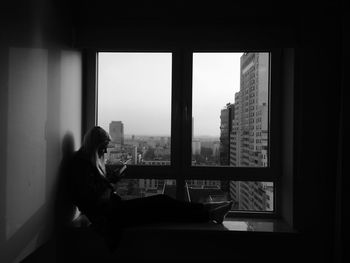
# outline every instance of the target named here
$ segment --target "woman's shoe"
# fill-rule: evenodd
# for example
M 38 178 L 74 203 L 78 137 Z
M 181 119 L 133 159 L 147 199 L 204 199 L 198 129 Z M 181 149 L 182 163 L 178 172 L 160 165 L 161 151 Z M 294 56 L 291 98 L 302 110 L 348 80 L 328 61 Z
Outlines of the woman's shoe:
M 234 201 L 231 201 L 227 203 L 219 206 L 210 210 L 209 211 L 210 217 L 214 222 L 218 224 L 222 224 L 225 217 L 230 210 L 232 206 L 233 202 Z

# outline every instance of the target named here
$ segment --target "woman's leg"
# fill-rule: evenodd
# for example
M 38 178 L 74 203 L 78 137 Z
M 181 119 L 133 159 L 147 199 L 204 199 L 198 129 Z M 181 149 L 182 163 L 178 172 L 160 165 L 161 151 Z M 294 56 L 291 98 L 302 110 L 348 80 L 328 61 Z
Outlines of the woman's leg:
M 124 200 L 117 203 L 115 207 L 115 213 L 114 215 L 117 221 L 124 225 L 146 224 L 160 222 L 206 222 L 210 220 L 208 211 L 202 204 L 192 203 L 177 200 L 165 195 L 157 195 L 148 197 L 129 200 Z

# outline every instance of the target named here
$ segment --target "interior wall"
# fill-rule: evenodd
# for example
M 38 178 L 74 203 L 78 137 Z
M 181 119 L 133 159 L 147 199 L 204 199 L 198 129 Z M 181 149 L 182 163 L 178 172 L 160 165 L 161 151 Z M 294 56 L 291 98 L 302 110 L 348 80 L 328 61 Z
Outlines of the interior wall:
M 52 231 L 53 209 L 57 179 L 57 171 L 61 157 L 62 137 L 69 132 L 74 137 L 76 150 L 81 144 L 82 84 L 81 80 L 82 68 L 81 53 L 70 48 L 70 35 L 66 33 L 65 25 L 60 24 L 62 13 L 57 12 L 57 3 L 53 1 L 32 0 L 15 6 L 7 1 L 1 11 L 0 32 L 0 172 L 0 262 L 18 262 L 47 241 Z

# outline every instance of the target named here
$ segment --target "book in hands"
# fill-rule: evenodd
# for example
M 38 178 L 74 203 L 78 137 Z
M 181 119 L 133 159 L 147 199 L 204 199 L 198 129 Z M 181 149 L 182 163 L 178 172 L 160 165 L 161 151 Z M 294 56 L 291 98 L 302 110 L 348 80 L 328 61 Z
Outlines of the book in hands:
M 117 170 L 117 176 L 119 177 L 123 176 L 125 171 L 127 167 L 125 163 L 119 170 L 118 172 Z
M 125 165 L 127 164 L 133 159 L 128 159 L 124 162 L 121 163 Z
M 119 178 L 120 177 L 123 176 L 125 171 L 127 167 L 127 163 L 132 159 L 129 159 L 124 162 L 120 162 L 122 163 L 122 167 L 121 168 L 117 168 L 115 171 L 115 172 Z

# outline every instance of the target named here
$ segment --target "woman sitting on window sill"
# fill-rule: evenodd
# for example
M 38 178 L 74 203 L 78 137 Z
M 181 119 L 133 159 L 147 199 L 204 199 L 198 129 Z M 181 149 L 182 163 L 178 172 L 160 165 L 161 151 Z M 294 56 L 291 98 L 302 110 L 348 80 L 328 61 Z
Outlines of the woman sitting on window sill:
M 96 126 L 89 130 L 84 137 L 81 148 L 75 152 L 69 162 L 67 169 L 70 195 L 73 202 L 83 214 L 85 214 L 92 223 L 93 226 L 105 233 L 114 233 L 128 226 L 161 222 L 207 222 L 212 221 L 221 225 L 225 216 L 231 208 L 232 202 L 223 202 L 216 204 L 211 204 L 191 203 L 177 200 L 165 195 L 156 195 L 148 197 L 129 200 L 124 200 L 115 192 L 113 183 L 117 177 L 118 170 L 115 175 L 106 173 L 104 158 L 110 139 L 109 134 L 100 127 Z

